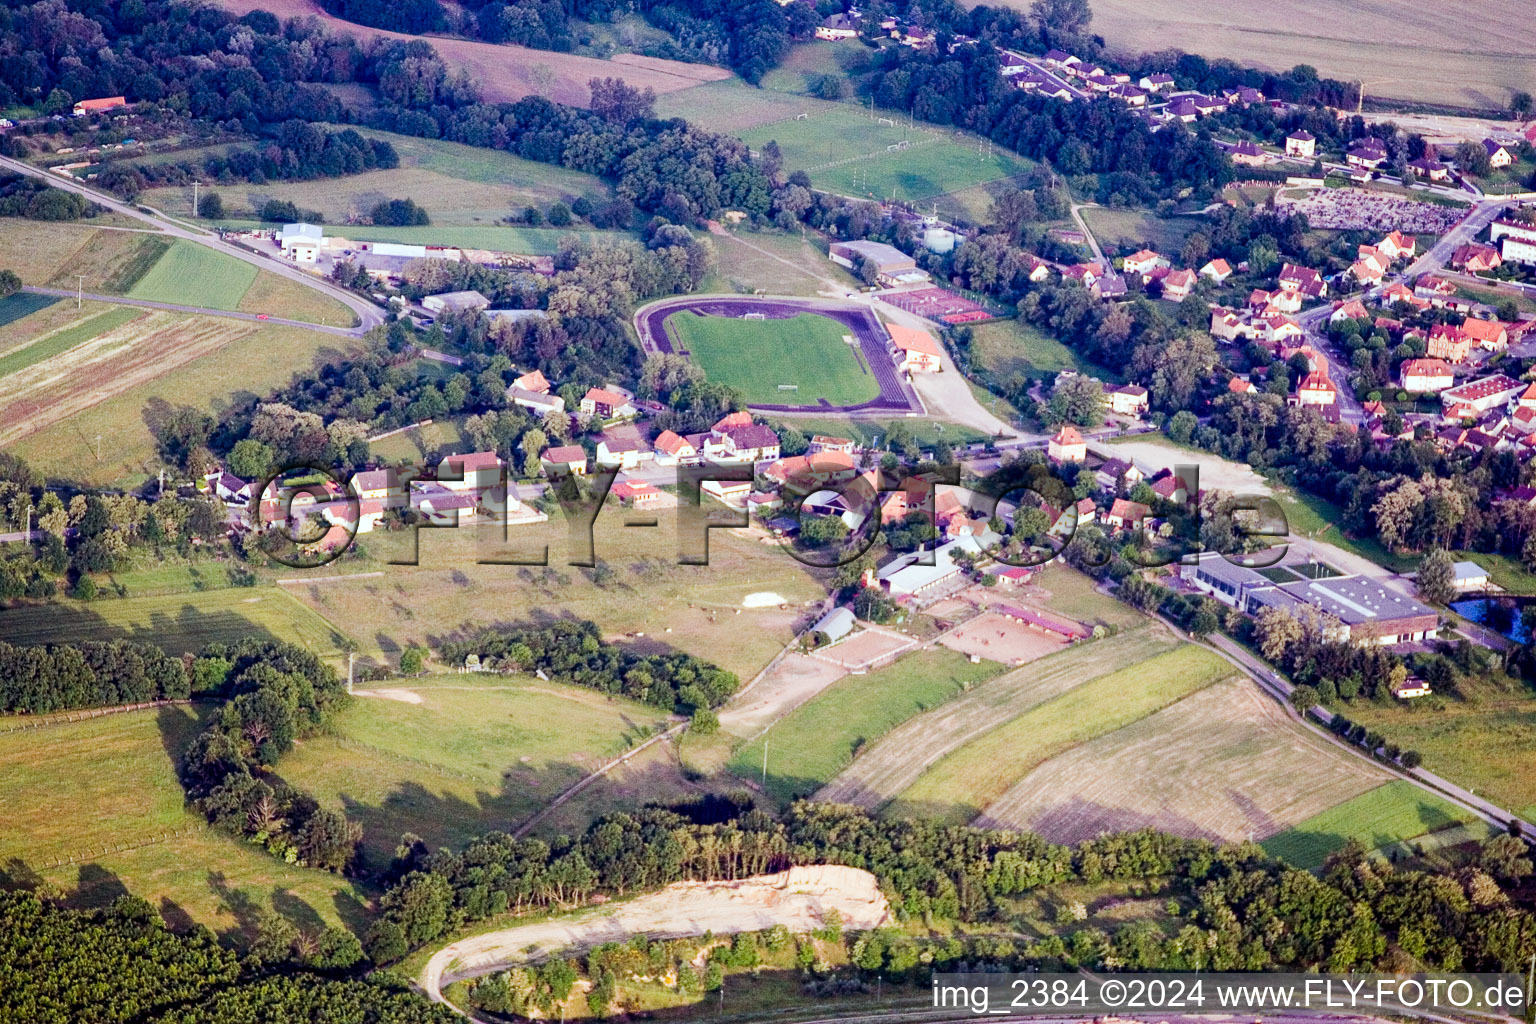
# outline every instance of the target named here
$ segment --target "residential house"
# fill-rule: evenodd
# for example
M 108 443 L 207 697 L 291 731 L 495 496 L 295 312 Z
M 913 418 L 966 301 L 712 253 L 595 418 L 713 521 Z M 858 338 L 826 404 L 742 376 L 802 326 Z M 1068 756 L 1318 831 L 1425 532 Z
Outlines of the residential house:
M 1382 280 L 1384 276 L 1384 270 L 1375 259 L 1368 258 L 1358 260 L 1349 267 L 1349 272 L 1357 284 L 1366 287 L 1372 286 Z
M 1413 257 L 1416 252 L 1416 238 L 1412 235 L 1406 235 L 1399 231 L 1394 230 L 1377 243 L 1376 248 L 1393 260 Z
M 1508 345 L 1509 340 L 1506 324 L 1497 320 L 1486 320 L 1470 317 L 1463 321 L 1460 329 L 1462 334 L 1467 337 L 1480 348 L 1492 352 L 1503 351 Z
M 397 469 L 392 466 L 379 469 L 356 472 L 351 479 L 351 488 L 361 501 L 379 501 L 388 504 L 403 504 L 406 491 L 406 485 Z
M 1238 394 L 1249 394 L 1256 393 L 1258 389 L 1251 381 L 1245 378 L 1234 376 L 1229 382 L 1228 388 L 1231 393 Z
M 623 436 L 619 437 L 604 436 L 597 444 L 595 460 L 597 466 L 603 468 L 631 470 L 653 460 L 654 454 L 651 448 L 636 437 Z
M 1367 319 L 1371 315 L 1360 300 L 1352 299 L 1347 301 L 1335 303 L 1333 311 L 1328 319 L 1330 324 L 1338 323 L 1346 319 Z
M 1133 462 L 1112 457 L 1100 465 L 1095 472 L 1095 481 L 1103 491 L 1116 492 L 1122 484 L 1129 487 L 1144 479 L 1145 475 Z
M 1137 83 L 1139 87 L 1150 92 L 1167 92 L 1175 87 L 1175 79 L 1171 74 L 1163 73 L 1155 73 L 1142 77 Z
M 1316 147 L 1316 137 L 1305 130 L 1298 130 L 1286 136 L 1286 143 L 1285 152 L 1287 157 L 1302 159 L 1309 159 L 1315 157 Z
M 1296 394 L 1296 404 L 1305 407 L 1331 407 L 1337 402 L 1337 390 L 1324 370 L 1315 370 L 1307 375 L 1298 386 Z
M 125 97 L 120 95 L 109 97 L 81 100 L 74 103 L 73 108 L 73 116 L 80 117 L 92 113 L 99 113 L 126 108 L 127 104 Z
M 1228 150 L 1229 157 L 1234 165 L 1245 166 L 1261 166 L 1270 162 L 1271 158 L 1269 154 L 1255 143 L 1245 140 L 1233 144 Z
M 1184 98 L 1175 101 L 1169 104 L 1166 112 L 1169 117 L 1182 123 L 1193 123 L 1199 115 L 1199 110 L 1192 99 Z
M 1086 441 L 1076 427 L 1066 424 L 1061 427 L 1058 432 L 1049 439 L 1047 446 L 1048 459 L 1055 463 L 1071 462 L 1082 463 L 1086 461 L 1087 451 Z
M 857 37 L 859 29 L 859 22 L 857 17 L 844 12 L 840 12 L 824 19 L 815 30 L 815 38 L 827 41 L 836 41 Z
M 1151 514 L 1151 509 L 1145 504 L 1117 497 L 1112 504 L 1110 511 L 1101 519 L 1104 524 L 1114 529 L 1134 528 Z
M 1144 249 L 1124 258 L 1123 263 L 1123 270 L 1127 273 L 1145 275 L 1155 268 L 1171 266 L 1169 259 L 1152 250 Z
M 1128 84 L 1118 84 L 1109 90 L 1109 95 L 1126 103 L 1133 108 L 1140 108 L 1146 106 L 1148 99 L 1147 91 Z
M 665 430 L 654 439 L 652 446 L 655 463 L 661 466 L 689 465 L 697 462 L 699 455 L 698 449 L 685 438 L 669 429 Z
M 1431 327 L 1427 342 L 1428 355 L 1456 364 L 1465 361 L 1470 355 L 1472 339 L 1457 326 L 1446 324 L 1438 324 Z
M 773 429 L 763 424 L 746 424 L 729 427 L 720 432 L 723 436 L 729 455 L 716 461 L 753 462 L 778 459 L 780 454 L 780 441 Z
M 1254 289 L 1250 294 L 1248 301 L 1249 308 L 1257 313 L 1271 312 L 1294 313 L 1300 311 L 1302 304 L 1302 295 L 1298 292 L 1281 290 L 1269 291 L 1262 289 Z
M 508 401 L 514 405 L 528 409 L 540 417 L 553 413 L 562 413 L 565 409 L 565 400 L 560 396 L 519 387 L 515 383 L 507 388 L 505 393 Z
M 1116 386 L 1105 383 L 1103 389 L 1110 411 L 1119 415 L 1138 416 L 1146 412 L 1149 408 L 1148 391 L 1145 387 L 1133 384 Z
M 937 341 L 925 331 L 889 322 L 886 326 L 891 339 L 892 346 L 898 369 L 907 373 L 936 373 L 942 370 L 942 349 Z
M 665 494 L 646 481 L 623 480 L 613 483 L 608 494 L 625 504 L 636 509 L 644 509 L 655 508 L 662 504 Z
M 1414 393 L 1437 393 L 1454 385 L 1454 373 L 1450 364 L 1440 358 L 1421 358 L 1405 360 L 1400 369 L 1400 380 L 1403 390 Z
M 1423 157 L 1409 162 L 1408 167 L 1418 176 L 1431 182 L 1446 182 L 1451 177 L 1448 168 L 1437 159 L 1427 154 Z
M 1399 699 L 1412 699 L 1428 695 L 1433 692 L 1431 686 L 1423 680 L 1414 676 L 1410 676 L 1401 682 L 1391 684 L 1390 688 L 1393 696 Z
M 812 435 L 809 444 L 809 451 L 813 454 L 824 452 L 838 452 L 852 455 L 855 449 L 855 440 L 847 438 L 823 435 Z
M 578 445 L 548 447 L 540 456 L 541 465 L 546 475 L 551 477 L 567 475 L 583 476 L 587 474 L 587 456 L 585 450 Z
M 1218 258 L 1210 261 L 1200 268 L 1199 274 L 1218 284 L 1224 283 L 1230 277 L 1233 272 L 1231 267 L 1225 259 Z
M 458 492 L 484 492 L 499 489 L 505 491 L 505 465 L 494 451 L 467 453 L 444 456 L 440 464 L 437 481 L 441 487 Z
M 1197 281 L 1196 273 L 1187 269 L 1178 269 L 1170 272 L 1162 281 L 1162 297 L 1172 301 L 1181 301 L 1189 295 Z
M 1388 152 L 1382 140 L 1371 137 L 1358 140 L 1350 147 L 1346 154 L 1346 163 L 1352 167 L 1374 171 L 1388 160 Z
M 638 411 L 627 397 L 613 391 L 595 387 L 588 390 L 580 402 L 580 410 L 582 414 L 595 417 L 601 420 L 631 418 L 638 415 Z
M 541 394 L 549 394 L 552 387 L 540 370 L 535 369 L 517 378 L 513 383 L 514 387 Z
M 1490 236 L 1492 241 L 1500 243 L 1502 259 L 1507 262 L 1516 262 L 1528 265 L 1536 265 L 1536 226 L 1516 221 L 1501 220 L 1493 221 L 1490 227 Z
M 1497 268 L 1502 262 L 1500 250 L 1491 247 L 1474 243 L 1470 243 L 1457 247 L 1450 258 L 1452 267 L 1462 269 L 1471 274 L 1484 273 Z
M 1322 298 L 1327 296 L 1327 285 L 1322 276 L 1316 269 L 1286 263 L 1282 268 L 1277 280 L 1280 290 L 1298 293 L 1307 298 Z
M 204 478 L 212 494 L 228 504 L 243 506 L 248 504 L 253 494 L 253 484 L 225 471 L 207 474 Z
M 1482 146 L 1488 157 L 1490 167 L 1494 169 L 1504 168 L 1515 162 L 1516 156 L 1504 145 L 1491 138 L 1485 138 L 1482 142 Z

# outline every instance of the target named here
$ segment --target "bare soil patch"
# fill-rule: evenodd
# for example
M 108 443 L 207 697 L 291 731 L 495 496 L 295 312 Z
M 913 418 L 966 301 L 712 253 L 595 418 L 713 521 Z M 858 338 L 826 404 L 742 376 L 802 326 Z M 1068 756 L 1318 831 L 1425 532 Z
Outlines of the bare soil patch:
M 383 688 L 381 689 L 361 689 L 352 691 L 355 696 L 380 698 L 409 704 L 418 705 L 424 703 L 423 697 L 413 690 L 397 688 Z
M 845 866 L 815 865 L 729 882 L 680 882 L 633 900 L 460 940 L 439 950 L 428 963 L 418 981 L 432 999 L 441 1001 L 440 985 L 492 973 L 510 965 L 541 958 L 560 950 L 591 947 L 607 941 L 625 942 L 637 932 L 656 938 L 761 931 L 780 923 L 799 934 L 819 928 L 829 910 L 838 911 L 845 929 L 869 930 L 889 920 L 889 906 L 872 874 Z
M 114 396 L 121 394 L 258 330 L 255 325 L 229 320 L 153 311 L 47 360 L 0 378 L 0 445 L 8 444 Z
M 1062 637 L 1010 619 L 1001 613 L 988 611 L 963 624 L 944 636 L 939 643 L 960 653 L 1012 665 L 1022 665 L 1050 654 L 1067 645 Z
M 610 60 L 532 49 L 510 44 L 496 44 L 438 36 L 415 36 L 366 27 L 337 19 L 309 0 L 222 0 L 223 8 L 242 15 L 258 8 L 284 18 L 316 18 L 334 32 L 364 38 L 383 38 L 404 41 L 423 39 L 431 44 L 450 69 L 466 73 L 478 86 L 483 99 L 494 102 L 513 102 L 530 95 L 540 95 L 560 103 L 585 107 L 590 102 L 589 79 L 617 76 L 636 89 L 650 88 L 662 94 L 732 77 L 731 72 L 715 66 L 628 55 Z
M 852 671 L 861 671 L 912 646 L 915 642 L 909 637 L 876 628 L 865 628 L 837 644 L 816 653 L 817 657 Z
M 847 674 L 847 670 L 824 659 L 793 652 L 786 656 L 749 690 L 742 694 L 719 714 L 721 727 L 731 733 L 745 737 L 754 736 L 766 726 L 812 698 L 832 683 Z
M 1077 747 L 1038 766 L 989 807 L 976 822 L 986 827 L 1031 829 L 1056 842 L 1075 843 L 1105 832 L 1151 827 L 1187 836 L 1229 841 L 1262 840 L 1383 783 L 1387 775 L 1306 732 L 1244 678 L 1217 683 L 1128 726 Z

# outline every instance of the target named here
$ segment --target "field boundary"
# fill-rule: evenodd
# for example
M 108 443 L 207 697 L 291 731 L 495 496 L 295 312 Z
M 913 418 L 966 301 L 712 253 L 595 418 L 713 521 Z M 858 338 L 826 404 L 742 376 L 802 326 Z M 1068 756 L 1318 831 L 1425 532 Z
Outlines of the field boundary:
M 0 728 L 0 736 L 57 725 L 76 723 L 110 715 L 173 706 L 190 706 L 196 702 L 189 698 L 185 699 L 164 700 L 132 704 L 120 705 L 69 712 L 50 712 L 24 724 L 16 724 L 9 728 Z

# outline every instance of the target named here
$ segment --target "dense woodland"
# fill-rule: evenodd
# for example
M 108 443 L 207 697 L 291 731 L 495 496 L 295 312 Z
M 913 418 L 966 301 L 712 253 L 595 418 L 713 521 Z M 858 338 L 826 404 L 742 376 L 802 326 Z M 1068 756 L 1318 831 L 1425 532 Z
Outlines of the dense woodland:
M 31 1024 L 74 1024 L 87 1020 L 113 1024 L 221 1024 L 233 1021 L 366 1021 L 370 1024 L 449 1024 L 460 1017 L 387 980 L 359 981 L 334 976 L 358 962 L 357 941 L 346 933 L 331 933 L 305 956 L 267 945 L 240 956 L 220 945 L 206 928 L 197 927 L 184 936 L 169 932 L 151 903 L 126 895 L 102 911 L 71 911 L 31 893 L 0 890 L 0 1018 Z
M 388 141 L 367 139 L 354 130 L 328 131 L 295 118 L 279 124 L 265 145 L 236 149 L 224 155 L 210 154 L 201 163 L 181 162 L 146 163 L 132 168 L 115 166 L 101 182 L 103 186 L 131 198 L 144 188 L 210 181 L 220 184 L 244 182 L 258 185 L 281 180 L 298 180 L 354 174 L 397 167 L 400 159 Z

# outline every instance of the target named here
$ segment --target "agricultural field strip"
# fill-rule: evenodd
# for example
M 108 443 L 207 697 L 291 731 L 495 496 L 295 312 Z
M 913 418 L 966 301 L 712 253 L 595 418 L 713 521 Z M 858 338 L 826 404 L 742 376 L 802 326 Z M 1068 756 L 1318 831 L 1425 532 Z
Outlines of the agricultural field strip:
M 981 816 L 981 811 L 1036 766 L 1054 756 L 1091 739 L 1123 727 L 1235 672 L 1231 665 L 1203 647 L 1184 644 L 1102 675 L 1040 704 L 986 732 L 933 765 L 884 810 L 891 816 L 932 815 L 960 824 Z
M 92 312 L 72 323 L 48 332 L 21 344 L 0 355 L 0 376 L 5 376 L 67 351 L 75 346 L 107 332 L 114 330 L 143 315 L 139 308 L 126 307 L 102 312 Z
M 1478 821 L 1473 813 L 1424 790 L 1407 779 L 1395 779 L 1303 820 L 1290 829 L 1270 837 L 1261 843 L 1267 852 L 1304 868 L 1318 868 L 1329 853 L 1343 846 L 1347 839 L 1360 839 L 1367 848 L 1380 848 Z
M 1387 781 L 1389 773 L 1344 752 L 1291 720 L 1275 701 L 1241 678 L 1214 684 L 1144 718 L 1052 758 L 1030 771 L 984 811 L 982 825 L 1034 830 L 1055 842 L 1078 842 L 1108 830 L 1134 830 L 1151 825 L 1184 835 L 1231 841 L 1267 838 Z
M 1012 718 L 1096 678 L 1176 647 L 1177 641 L 1164 628 L 1152 624 L 1061 651 L 985 683 L 935 709 L 910 720 L 888 733 L 816 794 L 817 800 L 875 808 L 893 799 L 941 759 Z

